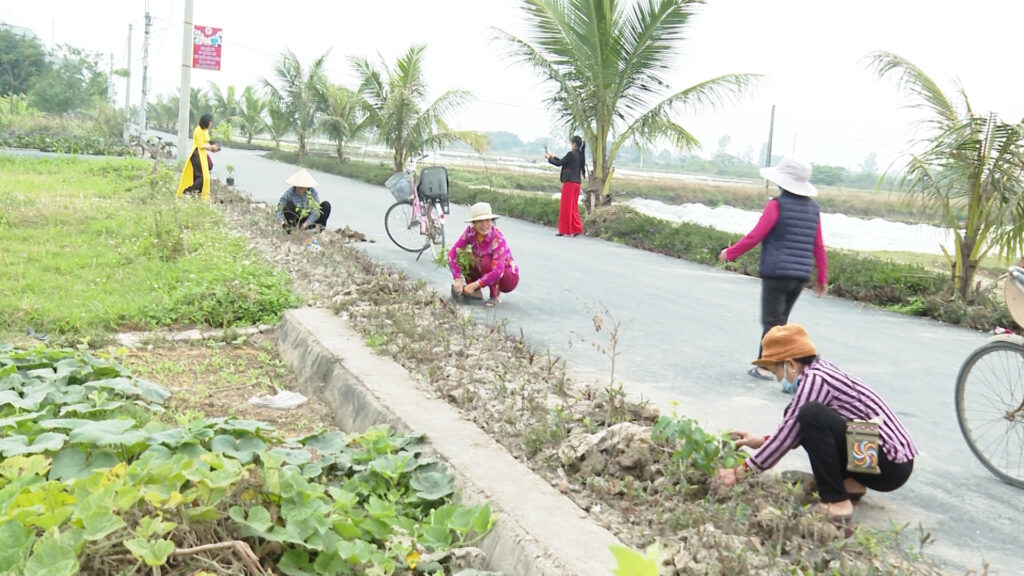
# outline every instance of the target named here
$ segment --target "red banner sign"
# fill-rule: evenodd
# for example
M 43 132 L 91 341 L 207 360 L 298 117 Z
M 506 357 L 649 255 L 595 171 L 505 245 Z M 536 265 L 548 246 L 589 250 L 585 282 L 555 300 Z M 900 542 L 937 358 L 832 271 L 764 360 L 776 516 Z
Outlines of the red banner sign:
M 222 29 L 195 25 L 193 39 L 193 54 L 192 67 L 197 69 L 220 70 L 222 43 Z

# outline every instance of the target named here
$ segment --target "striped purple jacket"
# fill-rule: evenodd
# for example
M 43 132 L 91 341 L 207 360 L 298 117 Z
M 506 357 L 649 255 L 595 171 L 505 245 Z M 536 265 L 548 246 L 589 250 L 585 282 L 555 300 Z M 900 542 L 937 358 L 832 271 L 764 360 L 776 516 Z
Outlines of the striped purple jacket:
M 763 471 L 771 468 L 789 451 L 800 446 L 801 432 L 797 417 L 800 407 L 809 402 L 818 402 L 831 408 L 847 420 L 855 419 L 866 420 L 881 416 L 883 420 L 880 430 L 880 441 L 882 448 L 889 460 L 895 463 L 902 463 L 913 459 L 919 453 L 902 423 L 876 392 L 858 379 L 844 372 L 830 362 L 818 359 L 806 367 L 794 397 L 784 412 L 784 418 L 775 432 L 747 461 L 755 470 Z

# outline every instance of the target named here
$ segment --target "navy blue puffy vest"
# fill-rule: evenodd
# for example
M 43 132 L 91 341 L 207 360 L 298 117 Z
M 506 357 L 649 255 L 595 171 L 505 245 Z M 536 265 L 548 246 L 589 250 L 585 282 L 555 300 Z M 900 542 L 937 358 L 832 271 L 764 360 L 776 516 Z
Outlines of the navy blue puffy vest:
M 819 225 L 819 207 L 813 199 L 783 191 L 777 199 L 779 206 L 779 216 L 775 226 L 762 242 L 762 247 L 759 270 L 761 277 L 790 278 L 805 280 L 810 279 L 814 264 L 813 250 Z

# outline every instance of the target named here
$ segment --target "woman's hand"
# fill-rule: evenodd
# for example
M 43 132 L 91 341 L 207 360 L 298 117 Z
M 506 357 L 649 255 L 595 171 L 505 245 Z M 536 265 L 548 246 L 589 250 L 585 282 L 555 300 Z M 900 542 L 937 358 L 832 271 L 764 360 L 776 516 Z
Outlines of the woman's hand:
M 734 468 L 722 468 L 717 470 L 716 475 L 716 480 L 719 485 L 729 487 L 736 485 L 741 479 L 744 472 L 740 472 L 743 468 L 741 465 Z
M 721 263 L 725 263 L 728 261 L 727 252 L 728 248 L 725 248 L 720 251 L 718 258 Z
M 819 298 L 824 296 L 827 292 L 828 288 L 827 284 L 820 284 L 816 283 L 814 289 L 816 294 Z
M 729 432 L 730 437 L 733 439 L 734 443 L 737 447 L 747 447 L 753 449 L 758 449 L 765 443 L 765 436 L 752 436 L 749 432 L 741 430 L 734 430 Z
M 468 284 L 463 287 L 462 291 L 465 293 L 472 293 L 477 291 L 480 289 L 480 285 L 479 281 L 475 281 Z
M 454 280 L 454 288 L 456 292 L 462 293 L 464 289 L 464 282 L 462 278 L 461 277 L 459 278 Z
M 545 157 L 546 159 L 550 159 L 554 157 L 554 155 L 550 153 L 545 153 Z

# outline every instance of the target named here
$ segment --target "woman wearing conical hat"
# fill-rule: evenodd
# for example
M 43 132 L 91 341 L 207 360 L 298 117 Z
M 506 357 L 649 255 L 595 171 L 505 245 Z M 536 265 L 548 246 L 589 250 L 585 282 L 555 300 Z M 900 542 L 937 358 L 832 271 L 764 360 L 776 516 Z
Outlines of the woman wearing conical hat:
M 285 181 L 290 185 L 280 199 L 275 212 L 282 228 L 289 230 L 300 226 L 305 229 L 324 229 L 331 212 L 331 204 L 326 201 L 321 202 L 315 187 L 318 183 L 307 170 L 301 169 Z

